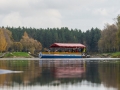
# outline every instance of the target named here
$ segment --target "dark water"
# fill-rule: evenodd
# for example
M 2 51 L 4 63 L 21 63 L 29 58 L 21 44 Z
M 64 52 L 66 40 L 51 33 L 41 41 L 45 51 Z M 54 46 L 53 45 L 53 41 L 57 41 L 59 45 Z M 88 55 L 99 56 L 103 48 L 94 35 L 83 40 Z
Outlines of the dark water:
M 90 60 L 69 60 L 65 59 L 67 60 L 0 60 L 0 90 L 120 90 L 120 63 L 119 59 L 115 60 Z

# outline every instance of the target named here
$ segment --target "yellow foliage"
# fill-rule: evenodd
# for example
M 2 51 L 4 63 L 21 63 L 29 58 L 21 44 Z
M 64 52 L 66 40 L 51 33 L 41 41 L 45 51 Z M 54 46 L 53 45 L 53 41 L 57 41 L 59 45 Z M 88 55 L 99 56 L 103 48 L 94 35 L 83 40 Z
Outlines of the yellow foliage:
M 40 51 L 42 48 L 42 47 L 41 43 L 36 40 L 34 40 L 34 39 L 29 37 L 27 33 L 28 32 L 24 32 L 24 35 L 23 35 L 21 40 L 20 41 L 22 45 L 24 50 L 26 51 L 30 51 L 32 54 L 36 49 L 36 51 Z
M 0 29 L 0 52 L 2 52 L 6 50 L 7 44 L 3 31 Z
M 15 42 L 14 41 L 13 46 L 14 51 L 22 51 L 23 47 L 21 43 L 19 42 Z
M 26 31 L 25 31 L 23 36 L 21 37 L 24 38 L 29 38 L 29 37 Z

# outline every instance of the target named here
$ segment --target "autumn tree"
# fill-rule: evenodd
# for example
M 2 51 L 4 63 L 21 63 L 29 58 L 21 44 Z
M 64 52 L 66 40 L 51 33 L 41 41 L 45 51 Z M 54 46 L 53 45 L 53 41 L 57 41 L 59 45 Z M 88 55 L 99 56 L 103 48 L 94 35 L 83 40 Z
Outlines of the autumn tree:
M 117 35 L 117 39 L 118 49 L 120 52 L 120 14 L 119 16 L 118 14 L 116 23 L 118 30 Z
M 14 41 L 12 36 L 12 32 L 11 31 L 6 29 L 2 29 L 7 43 L 6 51 L 7 49 L 7 51 L 12 49 L 13 41 Z
M 36 40 L 34 40 L 34 39 L 29 37 L 26 31 L 25 30 L 23 37 L 22 35 L 22 39 L 19 41 L 21 42 L 23 46 L 23 50 L 28 52 L 28 51 L 32 53 L 33 55 L 34 53 L 34 52 L 38 50 L 38 51 L 42 49 L 42 47 L 41 43 Z
M 42 45 L 39 41 L 35 40 L 34 39 L 34 43 L 35 51 L 36 53 L 41 51 L 42 47 Z
M 0 52 L 2 52 L 6 50 L 7 44 L 5 37 L 5 36 L 2 29 L 0 29 Z
M 15 51 L 22 51 L 23 47 L 21 43 L 19 42 L 14 42 L 13 45 L 12 49 Z
M 104 28 L 101 32 L 101 37 L 98 43 L 99 51 L 104 52 L 112 52 L 117 50 L 117 37 L 116 39 L 117 31 L 118 31 L 116 25 L 112 24 L 113 25 L 106 24 Z

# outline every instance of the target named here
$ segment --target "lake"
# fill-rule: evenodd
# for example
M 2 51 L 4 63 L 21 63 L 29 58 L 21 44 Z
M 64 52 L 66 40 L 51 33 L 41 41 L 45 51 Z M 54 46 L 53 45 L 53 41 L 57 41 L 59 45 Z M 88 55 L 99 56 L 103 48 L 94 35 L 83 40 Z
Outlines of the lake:
M 4 58 L 0 59 L 0 90 L 120 90 L 120 59 L 118 58 L 97 58 L 77 59 L 48 59 L 30 58 Z

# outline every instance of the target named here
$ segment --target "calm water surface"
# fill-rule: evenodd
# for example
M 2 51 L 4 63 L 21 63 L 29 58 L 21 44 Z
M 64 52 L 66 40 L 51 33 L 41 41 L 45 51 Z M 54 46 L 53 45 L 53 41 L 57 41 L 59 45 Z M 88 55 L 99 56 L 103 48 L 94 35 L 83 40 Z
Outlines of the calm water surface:
M 5 60 L 0 60 L 0 90 L 120 90 L 120 61 L 119 59 L 115 60 L 98 60 L 100 59 L 92 60 L 93 59 L 87 60 L 82 59 L 78 60 L 54 60 L 35 60 L 37 59 L 29 60 L 21 60 L 16 59 L 12 60 L 7 59 Z

